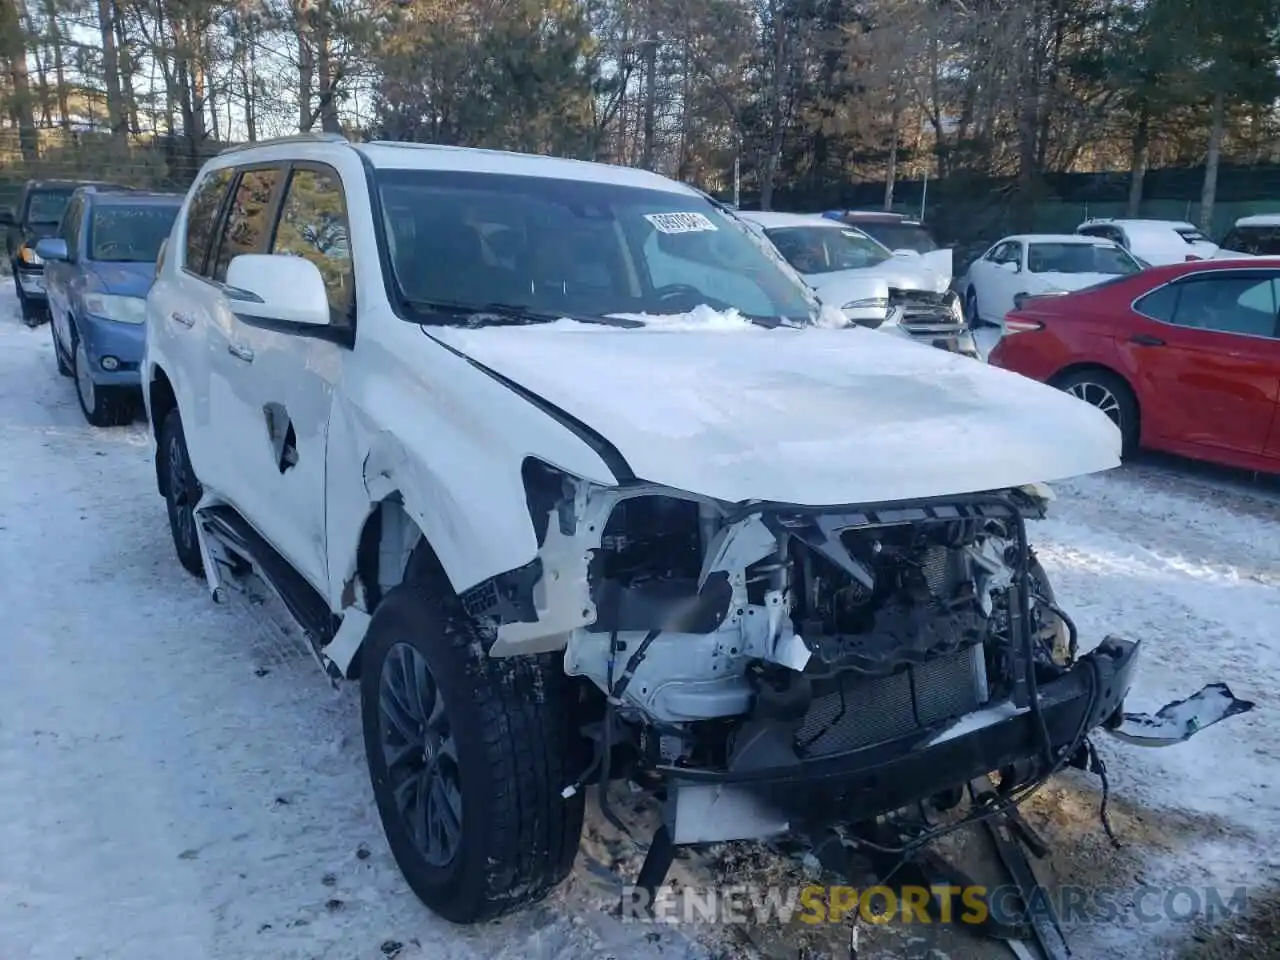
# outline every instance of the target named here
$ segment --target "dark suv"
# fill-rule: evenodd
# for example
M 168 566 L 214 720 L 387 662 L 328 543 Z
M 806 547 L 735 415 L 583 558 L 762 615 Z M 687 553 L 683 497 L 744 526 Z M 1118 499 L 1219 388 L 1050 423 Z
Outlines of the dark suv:
M 89 185 L 109 186 L 115 189 L 129 189 L 109 184 L 100 184 L 90 181 L 44 180 L 28 180 L 22 189 L 13 209 L 0 208 L 0 226 L 5 229 L 5 251 L 11 267 L 24 323 L 34 327 L 48 318 L 47 297 L 44 281 L 44 264 L 34 251 L 38 241 L 55 233 L 72 194 L 79 187 Z

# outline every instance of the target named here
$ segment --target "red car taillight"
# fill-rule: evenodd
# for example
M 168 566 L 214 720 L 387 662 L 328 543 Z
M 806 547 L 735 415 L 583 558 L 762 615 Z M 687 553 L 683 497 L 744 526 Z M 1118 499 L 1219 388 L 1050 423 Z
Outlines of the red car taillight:
M 1044 329 L 1044 324 L 1040 321 L 1014 318 L 1010 316 L 1006 316 L 1003 322 L 1002 329 L 1002 333 L 1006 336 L 1018 333 L 1039 331 Z

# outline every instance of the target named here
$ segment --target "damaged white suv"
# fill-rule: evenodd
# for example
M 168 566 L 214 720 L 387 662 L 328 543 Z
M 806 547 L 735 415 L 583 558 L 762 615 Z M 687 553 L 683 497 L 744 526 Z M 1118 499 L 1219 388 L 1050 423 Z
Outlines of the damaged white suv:
M 255 575 L 279 593 L 333 678 L 359 678 L 368 766 L 388 843 L 414 892 L 445 918 L 474 922 L 539 897 L 568 873 L 578 845 L 585 786 L 628 778 L 665 802 L 648 878 L 664 874 L 672 844 L 818 831 L 913 806 L 997 769 L 1011 798 L 1067 762 L 1079 762 L 1088 732 L 1119 721 L 1138 645 L 1112 638 L 1077 658 L 1075 636 L 1027 542 L 1025 520 L 1043 511 L 1046 481 L 1117 466 L 1121 437 L 1105 415 L 1059 391 L 949 353 L 838 325 L 728 211 L 696 190 L 643 171 L 516 154 L 309 137 L 227 151 L 205 165 L 176 221 L 148 299 L 144 382 L 158 477 L 180 562 L 214 593 Z

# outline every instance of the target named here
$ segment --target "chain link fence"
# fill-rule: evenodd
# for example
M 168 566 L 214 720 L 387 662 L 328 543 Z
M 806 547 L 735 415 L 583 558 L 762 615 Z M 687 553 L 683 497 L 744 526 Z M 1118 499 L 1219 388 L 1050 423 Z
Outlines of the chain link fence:
M 893 211 L 924 219 L 940 242 L 956 248 L 955 263 L 958 272 L 996 240 L 1017 231 L 1015 209 L 1016 183 L 1011 179 L 956 177 L 943 180 L 897 182 L 894 193 Z M 1032 228 L 1035 232 L 1070 233 L 1087 218 L 1127 216 L 1130 179 L 1127 172 L 1061 174 L 1046 176 L 1040 185 L 1040 197 L 1032 208 Z M 1262 213 L 1280 213 L 1280 166 L 1225 166 L 1221 167 L 1209 236 L 1219 241 L 1239 217 Z M 1204 168 L 1150 170 L 1146 176 L 1138 217 L 1199 222 Z M 883 208 L 884 183 L 851 183 L 833 189 L 776 191 L 773 206 L 777 210 L 814 211 L 842 208 L 876 210 Z M 743 208 L 756 207 L 757 197 L 743 194 Z
M 116 137 L 106 133 L 56 129 L 39 129 L 35 142 L 24 151 L 17 129 L 0 127 L 0 206 L 11 206 L 24 182 L 30 179 L 97 180 L 138 188 L 183 192 L 188 188 L 203 162 L 227 145 L 207 140 L 195 144 L 189 137 L 162 135 L 135 135 Z

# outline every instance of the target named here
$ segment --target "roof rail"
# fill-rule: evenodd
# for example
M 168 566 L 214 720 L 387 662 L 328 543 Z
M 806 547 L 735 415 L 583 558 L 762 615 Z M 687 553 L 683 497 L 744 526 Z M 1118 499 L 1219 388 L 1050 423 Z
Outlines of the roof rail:
M 340 133 L 310 132 L 290 135 L 229 146 L 219 151 L 218 156 L 234 153 L 253 148 L 292 143 L 318 143 L 322 142 L 345 143 L 350 142 L 346 136 Z

